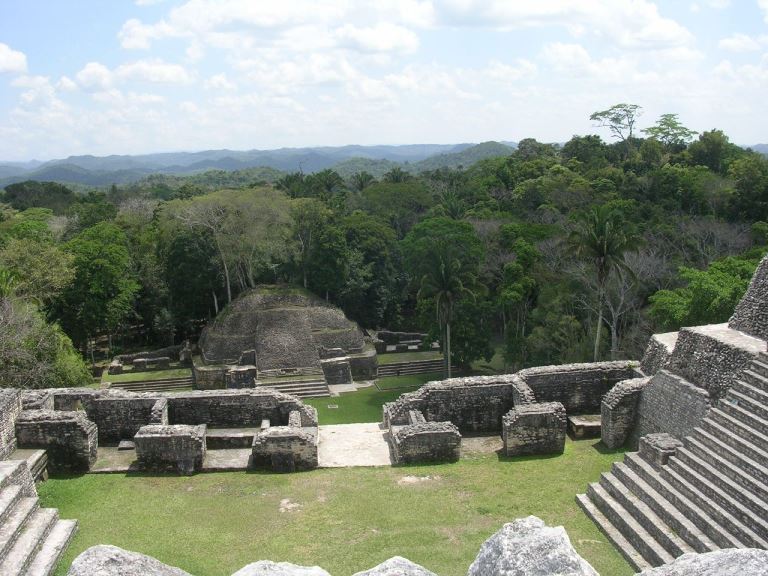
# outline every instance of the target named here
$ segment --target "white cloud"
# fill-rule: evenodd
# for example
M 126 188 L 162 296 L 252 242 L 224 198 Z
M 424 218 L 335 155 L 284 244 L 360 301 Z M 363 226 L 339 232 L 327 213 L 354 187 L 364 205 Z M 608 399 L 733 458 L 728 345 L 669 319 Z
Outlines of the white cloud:
M 56 88 L 63 91 L 70 92 L 77 90 L 77 83 L 67 76 L 62 76 L 56 85 Z
M 222 73 L 221 74 L 217 74 L 207 79 L 205 83 L 205 87 L 211 90 L 224 91 L 233 90 L 237 89 L 237 85 L 232 82 L 228 79 L 226 74 Z
M 419 46 L 419 38 L 414 32 L 404 27 L 388 23 L 382 23 L 371 27 L 359 27 L 347 24 L 336 30 L 335 34 L 342 44 L 366 52 L 399 52 L 408 53 L 415 52 Z
M 747 52 L 760 50 L 761 44 L 755 39 L 745 34 L 737 33 L 729 37 L 721 39 L 718 44 L 721 49 L 733 52 Z
M 146 6 L 158 4 L 163 2 L 166 0 L 135 0 L 135 4 L 139 6 Z
M 141 81 L 157 83 L 183 84 L 192 82 L 192 76 L 182 65 L 167 63 L 159 59 L 152 59 L 150 60 L 140 60 L 130 63 L 121 65 L 115 69 L 115 75 L 119 78 L 125 80 Z
M 11 49 L 8 45 L 0 42 L 0 73 L 6 72 L 19 73 L 25 73 L 27 70 L 27 60 L 26 56 L 23 52 Z
M 762 11 L 764 15 L 764 19 L 767 24 L 768 22 L 768 0 L 758 0 L 758 5 L 759 7 Z
M 76 75 L 77 82 L 84 88 L 89 89 L 103 90 L 108 88 L 112 82 L 112 73 L 107 67 L 100 63 L 96 62 L 89 62 Z

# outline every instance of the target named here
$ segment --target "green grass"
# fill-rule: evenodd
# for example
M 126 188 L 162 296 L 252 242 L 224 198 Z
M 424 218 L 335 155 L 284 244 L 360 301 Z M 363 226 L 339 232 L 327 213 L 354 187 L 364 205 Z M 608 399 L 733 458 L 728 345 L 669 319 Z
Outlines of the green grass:
M 379 365 L 386 365 L 401 362 L 408 362 L 428 360 L 442 360 L 443 356 L 441 352 L 437 351 L 420 351 L 418 352 L 388 353 L 378 355 L 378 361 Z
M 154 380 L 172 379 L 188 377 L 192 377 L 192 372 L 190 368 L 171 368 L 173 369 L 138 372 L 126 372 L 122 374 L 110 375 L 105 372 L 102 377 L 102 382 L 110 382 L 114 383 L 121 382 L 134 382 Z
M 564 525 L 575 548 L 603 575 L 628 576 L 633 572 L 576 504 L 573 497 L 622 456 L 619 452 L 602 452 L 594 440 L 568 441 L 564 455 L 550 457 L 501 459 L 494 454 L 470 456 L 457 463 L 425 466 L 331 469 L 292 474 L 202 474 L 190 477 L 157 476 L 89 475 L 66 479 L 51 479 L 40 486 L 41 505 L 59 508 L 62 518 L 79 518 L 80 528 L 56 574 L 63 576 L 74 557 L 92 544 L 111 544 L 153 556 L 198 576 L 225 576 L 256 560 L 267 559 L 321 566 L 334 575 L 343 576 L 371 567 L 394 555 L 402 555 L 442 576 L 463 576 L 483 541 L 507 522 L 533 513 L 552 525 Z M 404 475 L 431 476 L 432 480 L 406 485 L 397 484 Z M 281 514 L 280 501 L 287 498 L 301 507 Z
M 406 389 L 416 388 L 428 382 L 442 379 L 442 372 L 434 372 L 429 373 L 410 375 L 386 377 L 378 379 L 377 384 L 378 388 L 382 390 L 392 390 L 411 391 Z
M 393 401 L 403 393 L 417 389 L 418 386 L 402 387 L 392 390 L 379 390 L 375 387 L 364 388 L 355 392 L 345 393 L 335 397 L 311 398 L 303 400 L 317 409 L 319 422 L 322 425 L 367 422 L 380 422 L 382 418 L 382 405 L 386 402 Z M 329 405 L 334 405 L 338 408 L 328 408 Z

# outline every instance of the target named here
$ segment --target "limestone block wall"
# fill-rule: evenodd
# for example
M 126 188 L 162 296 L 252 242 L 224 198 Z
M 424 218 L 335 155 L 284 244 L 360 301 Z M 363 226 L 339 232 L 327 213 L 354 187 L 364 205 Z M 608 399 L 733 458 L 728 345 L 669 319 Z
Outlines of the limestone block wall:
M 193 365 L 193 384 L 195 389 L 202 390 L 213 390 L 226 388 L 226 374 L 232 366 L 225 365 L 203 366 Z
M 640 364 L 640 368 L 645 375 L 651 376 L 667 365 L 674 351 L 679 332 L 669 332 L 671 333 L 656 334 L 652 335 Z
M 317 428 L 290 426 L 272 426 L 255 435 L 252 448 L 251 468 L 268 468 L 276 472 L 291 472 L 316 468 L 318 464 L 318 445 Z
M 22 393 L 22 406 L 23 410 L 54 410 L 54 397 L 48 390 L 24 390 Z
M 562 453 L 564 447 L 567 423 L 566 410 L 560 402 L 547 402 L 522 405 L 512 409 L 504 416 L 502 428 L 502 437 L 504 444 L 504 451 L 507 456 L 530 455 Z
M 51 472 L 79 472 L 88 471 L 95 462 L 97 455 L 97 426 L 86 417 L 85 413 L 78 411 L 24 410 L 16 421 L 15 428 L 18 444 L 22 448 L 41 448 L 47 451 L 48 467 Z
M 151 425 L 143 426 L 134 437 L 138 462 L 140 467 L 145 470 L 177 472 L 181 474 L 191 474 L 202 469 L 203 462 L 206 451 L 206 425 L 193 426 L 187 425 Z
M 756 354 L 765 350 L 766 345 L 765 341 L 731 329 L 725 324 L 684 328 L 680 331 L 674 351 L 667 366 L 668 370 L 683 377 L 693 384 L 706 390 L 714 402 L 722 398 L 740 373 L 747 368 Z
M 618 383 L 604 396 L 601 406 L 601 440 L 608 448 L 615 449 L 623 446 L 635 426 L 638 415 L 638 405 L 642 391 L 648 384 L 650 377 L 625 380 Z
M 239 365 L 230 368 L 225 374 L 225 387 L 229 389 L 252 388 L 255 386 L 255 381 L 257 374 L 257 369 L 255 365 Z
M 159 398 L 154 404 L 151 410 L 149 423 L 153 424 L 168 425 L 168 402 L 167 398 Z
M 641 376 L 637 369 L 637 363 L 625 361 L 603 362 L 538 367 L 521 370 L 516 374 L 530 387 L 538 402 L 560 402 L 569 414 L 579 414 L 598 413 L 604 395 L 619 381 Z
M 352 382 L 352 376 L 349 359 L 345 357 L 343 358 L 336 358 L 321 360 L 320 363 L 325 379 L 328 384 L 348 384 Z
M 85 405 L 94 399 L 100 397 L 104 392 L 96 389 L 77 388 L 58 388 L 54 389 L 46 389 L 54 398 L 54 410 L 73 411 L 84 409 Z
M 18 416 L 22 410 L 22 395 L 20 390 L 11 388 L 0 389 L 0 460 L 7 458 L 13 451 L 16 447 L 15 432 L 15 423 Z
M 637 407 L 637 422 L 630 434 L 630 440 L 633 445 L 637 445 L 638 439 L 647 434 L 666 432 L 681 439 L 690 434 L 709 410 L 711 399 L 708 393 L 702 388 L 695 386 L 684 378 L 663 369 L 659 372 L 643 387 Z
M 395 462 L 400 463 L 433 462 L 453 462 L 458 460 L 460 455 L 461 435 L 458 428 L 450 422 L 429 422 L 423 421 L 403 426 L 394 427 L 390 432 L 391 436 L 390 442 Z M 423 420 L 423 416 L 419 418 L 420 413 L 415 411 L 413 420 Z
M 84 401 L 83 406 L 89 419 L 95 423 L 98 429 L 99 444 L 105 444 L 116 443 L 122 440 L 132 439 L 142 426 L 149 424 L 153 418 L 153 409 L 157 401 L 157 395 L 123 393 L 119 394 L 105 394 L 91 400 Z
M 729 322 L 731 328 L 741 331 L 764 340 L 768 340 L 768 256 L 765 256 L 759 265 L 745 295 L 737 306 L 734 313 Z
M 371 380 L 377 378 L 378 374 L 378 358 L 375 350 L 370 350 L 357 354 L 348 356 L 352 378 L 357 381 L 364 380 Z

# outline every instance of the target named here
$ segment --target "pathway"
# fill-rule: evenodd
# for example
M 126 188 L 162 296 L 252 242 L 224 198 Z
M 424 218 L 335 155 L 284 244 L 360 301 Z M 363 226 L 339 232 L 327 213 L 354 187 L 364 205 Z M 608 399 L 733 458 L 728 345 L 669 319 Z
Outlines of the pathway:
M 362 423 L 358 424 L 326 425 L 319 426 L 319 468 L 338 467 L 371 466 L 388 466 L 392 465 L 388 443 L 385 438 L 385 431 L 381 428 L 379 423 Z

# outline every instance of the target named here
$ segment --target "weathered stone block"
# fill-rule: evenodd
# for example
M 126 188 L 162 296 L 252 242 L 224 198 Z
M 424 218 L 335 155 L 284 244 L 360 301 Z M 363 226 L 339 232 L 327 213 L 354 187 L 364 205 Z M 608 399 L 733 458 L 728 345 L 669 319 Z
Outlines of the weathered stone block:
M 271 426 L 255 435 L 252 447 L 251 467 L 256 468 L 269 468 L 276 472 L 292 472 L 296 470 L 306 470 L 316 468 L 318 464 L 317 428 L 302 428 L 291 426 Z
M 88 471 L 95 462 L 97 455 L 97 429 L 95 424 L 86 417 L 85 413 L 77 411 L 28 410 L 21 413 L 16 421 L 15 429 L 19 448 L 39 448 L 47 450 L 48 468 L 53 472 Z
M 357 354 L 349 355 L 348 359 L 353 380 L 359 381 L 364 380 L 372 380 L 377 378 L 378 374 L 378 360 L 376 351 L 370 350 Z
M 504 444 L 504 451 L 507 456 L 549 454 L 562 452 L 564 448 L 567 422 L 565 409 L 561 403 L 556 402 L 538 403 L 519 406 L 512 409 L 503 417 L 502 436 Z
M 22 404 L 23 410 L 54 410 L 54 397 L 48 390 L 24 390 L 22 393 Z
M 368 570 L 356 573 L 352 576 L 437 576 L 437 575 L 421 566 L 401 557 L 396 556 Z
M 652 335 L 647 346 L 643 357 L 640 364 L 641 371 L 647 376 L 651 376 L 667 365 L 674 351 L 679 332 L 669 332 L 671 333 L 656 334 Z
M 231 367 L 226 365 L 206 366 L 193 365 L 193 384 L 196 390 L 209 390 L 222 389 L 226 388 L 226 374 Z
M 153 405 L 150 413 L 149 424 L 155 424 L 168 425 L 168 398 L 159 398 Z
M 188 425 L 151 425 L 143 426 L 134 437 L 137 459 L 140 467 L 145 470 L 178 472 L 186 475 L 201 470 L 206 451 L 206 424 L 194 426 Z
M 709 411 L 710 399 L 705 389 L 694 386 L 684 378 L 673 374 L 663 368 L 654 375 L 648 383 L 642 387 L 637 408 L 637 422 L 630 432 L 630 444 L 636 445 L 640 437 L 651 433 L 667 432 L 678 438 L 683 438 L 691 433 Z
M 73 562 L 68 572 L 68 576 L 192 576 L 179 568 L 172 567 L 164 564 L 154 558 L 109 545 L 97 545 L 89 548 L 79 555 Z
M 604 396 L 601 406 L 601 440 L 609 449 L 615 449 L 624 445 L 637 423 L 638 416 L 637 409 L 643 388 L 647 386 L 651 378 L 636 378 L 622 381 L 618 383 Z
M 20 390 L 11 388 L 0 388 L 0 460 L 4 459 L 14 451 L 16 447 L 15 434 L 15 422 L 22 410 L 22 395 Z
M 116 360 L 112 361 L 108 367 L 108 375 L 117 375 L 123 373 L 123 364 Z
M 346 358 L 334 358 L 323 360 L 320 362 L 326 382 L 329 384 L 347 384 L 352 383 L 352 377 L 349 360 Z
M 764 340 L 768 340 L 768 255 L 762 260 L 757 269 L 746 293 L 737 306 L 729 322 L 731 328 L 741 331 Z
M 238 365 L 230 368 L 225 375 L 225 385 L 227 389 L 254 388 L 257 374 L 257 370 L 255 365 Z
M 667 464 L 669 458 L 675 455 L 678 448 L 683 446 L 683 442 L 669 434 L 665 433 L 648 434 L 640 438 L 639 443 L 639 455 L 657 468 Z
M 390 430 L 390 439 L 394 460 L 398 463 L 437 462 L 453 462 L 458 460 L 460 456 L 461 436 L 457 427 L 449 422 L 419 422 L 400 427 L 395 427 Z M 414 420 L 421 420 L 417 416 Z

